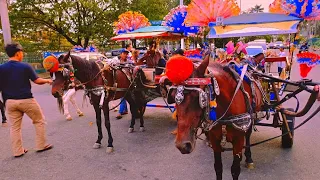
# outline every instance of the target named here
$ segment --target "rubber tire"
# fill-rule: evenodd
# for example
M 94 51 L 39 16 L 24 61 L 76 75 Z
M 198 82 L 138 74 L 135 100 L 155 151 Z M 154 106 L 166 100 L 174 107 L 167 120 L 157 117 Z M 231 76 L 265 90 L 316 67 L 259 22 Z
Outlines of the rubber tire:
M 286 115 L 286 117 L 288 121 L 288 125 L 292 135 L 292 140 L 289 135 L 290 134 L 288 134 L 284 136 L 282 136 L 282 148 L 292 148 L 293 144 L 294 136 L 294 131 L 293 131 L 295 124 L 295 117 L 290 116 Z M 288 132 L 286 126 L 284 122 L 282 125 L 282 134 L 284 134 Z M 293 111 L 295 111 L 291 108 L 288 108 L 288 110 Z

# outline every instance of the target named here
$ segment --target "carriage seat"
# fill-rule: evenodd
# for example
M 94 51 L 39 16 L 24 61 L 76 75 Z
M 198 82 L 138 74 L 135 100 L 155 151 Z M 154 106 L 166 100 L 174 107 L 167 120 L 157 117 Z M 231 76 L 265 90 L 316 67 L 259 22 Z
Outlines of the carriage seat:
M 154 68 L 147 68 L 143 66 L 136 66 L 134 69 L 133 74 L 134 78 L 137 74 L 139 76 L 138 72 L 140 72 L 144 74 L 145 78 L 141 78 L 142 84 L 148 87 L 156 88 L 157 85 L 159 85 L 160 78 L 163 76 L 159 75 L 156 75 L 156 69 Z

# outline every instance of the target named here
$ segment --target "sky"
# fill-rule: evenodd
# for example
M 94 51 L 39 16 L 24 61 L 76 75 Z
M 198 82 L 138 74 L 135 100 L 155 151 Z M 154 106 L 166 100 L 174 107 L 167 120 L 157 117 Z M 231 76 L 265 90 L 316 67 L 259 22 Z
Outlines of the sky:
M 270 4 L 274 1 L 272 0 L 241 0 L 241 7 L 242 11 L 244 11 L 256 5 L 256 4 L 261 5 L 264 7 L 264 11 L 267 12 L 268 12 L 269 7 L 269 3 Z M 240 0 L 237 0 L 237 1 L 240 7 Z

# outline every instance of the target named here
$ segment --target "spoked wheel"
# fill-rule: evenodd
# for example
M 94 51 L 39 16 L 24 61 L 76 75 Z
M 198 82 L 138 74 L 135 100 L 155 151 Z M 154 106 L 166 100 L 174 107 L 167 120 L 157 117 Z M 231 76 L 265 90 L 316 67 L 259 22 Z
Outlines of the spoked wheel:
M 282 136 L 282 148 L 291 148 L 293 146 L 294 132 L 295 118 L 295 117 L 290 116 L 286 115 L 287 121 L 288 121 L 288 125 L 292 135 L 292 137 L 291 139 L 289 134 L 286 134 L 288 131 L 286 126 L 284 122 L 282 125 L 282 135 L 285 134 L 287 135 Z M 290 108 L 287 110 L 293 111 L 294 111 L 294 110 Z

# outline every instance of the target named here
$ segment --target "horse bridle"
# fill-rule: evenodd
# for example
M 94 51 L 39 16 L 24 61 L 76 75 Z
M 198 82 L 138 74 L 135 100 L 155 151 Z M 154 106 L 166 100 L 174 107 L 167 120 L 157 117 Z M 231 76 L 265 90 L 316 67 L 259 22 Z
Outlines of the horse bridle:
M 199 102 L 198 100 L 199 105 L 203 112 L 200 120 L 198 125 L 194 128 L 195 134 L 196 139 L 200 138 L 199 136 L 205 131 L 205 125 L 204 125 L 209 118 L 210 104 L 210 99 L 214 98 L 220 94 L 220 90 L 217 81 L 214 77 L 210 77 L 212 78 L 190 78 L 186 81 L 185 81 L 183 85 L 173 86 L 170 87 L 168 92 L 167 101 L 170 102 L 169 98 L 171 98 L 171 94 L 173 90 L 176 90 L 174 101 L 177 105 L 180 105 L 184 100 L 184 95 L 185 91 L 197 91 L 199 94 Z M 202 131 L 200 135 L 197 134 L 198 130 L 198 129 L 202 129 Z M 204 86 L 204 88 L 203 89 L 199 87 L 195 87 L 195 85 L 200 86 Z

